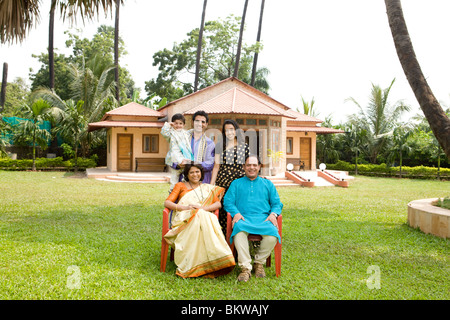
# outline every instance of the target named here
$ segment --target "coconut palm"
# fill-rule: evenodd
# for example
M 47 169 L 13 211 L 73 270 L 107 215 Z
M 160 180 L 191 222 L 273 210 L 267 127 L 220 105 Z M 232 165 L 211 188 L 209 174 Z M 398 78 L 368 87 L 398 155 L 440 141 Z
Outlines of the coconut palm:
M 42 4 L 42 0 L 2 0 L 0 3 L 0 42 L 3 43 L 16 41 L 21 42 L 23 41 L 31 28 L 40 22 L 40 11 Z M 65 0 L 67 1 L 52 0 L 52 7 L 57 6 L 53 2 L 59 2 L 59 7 L 63 18 L 67 17 L 75 22 L 78 12 L 84 22 L 85 17 L 90 19 L 98 16 L 101 9 L 105 12 L 111 11 L 115 0 Z
M 31 142 L 32 146 L 32 170 L 35 171 L 36 169 L 35 161 L 36 157 L 36 145 L 38 145 L 42 148 L 46 148 L 51 137 L 50 131 L 40 128 L 44 121 L 51 119 L 52 106 L 47 102 L 42 99 L 39 99 L 30 104 L 24 104 L 22 109 L 24 116 L 29 120 L 22 120 L 15 131 L 14 136 L 14 140 L 29 143 Z
M 363 108 L 354 98 L 351 97 L 345 100 L 350 101 L 356 104 L 359 110 L 359 114 L 354 114 L 349 117 L 349 122 L 367 131 L 368 135 L 368 155 L 371 163 L 376 163 L 377 157 L 383 150 L 386 144 L 387 138 L 382 135 L 392 130 L 395 126 L 403 112 L 410 110 L 410 107 L 399 101 L 392 105 L 388 101 L 390 91 L 395 81 L 394 78 L 388 88 L 384 89 L 377 85 L 372 84 L 371 94 L 367 107 Z
M 199 75 L 200 69 L 200 65 L 201 51 L 202 47 L 203 35 L 205 19 L 207 0 L 204 0 L 202 15 L 198 41 L 196 57 L 196 66 L 194 84 L 194 91 L 195 93 L 198 89 Z
M 80 100 L 76 103 L 72 100 L 61 102 L 56 105 L 59 109 L 58 116 L 56 120 L 59 124 L 58 126 L 54 128 L 54 132 L 59 134 L 63 137 L 65 141 L 69 142 L 72 147 L 74 151 L 74 166 L 75 174 L 78 170 L 78 148 L 80 144 L 82 135 L 85 134 L 88 124 L 88 120 L 85 113 L 83 108 L 84 102 Z
M 98 141 L 101 137 L 96 133 L 88 133 L 88 123 L 99 121 L 103 114 L 117 106 L 117 102 L 114 97 L 115 93 L 115 82 L 109 77 L 110 73 L 114 70 L 114 66 L 110 66 L 104 69 L 98 78 L 90 68 L 86 66 L 83 59 L 82 65 L 70 64 L 69 67 L 71 80 L 69 86 L 71 94 L 71 100 L 77 101 L 76 107 L 82 109 L 83 121 L 76 122 L 80 125 L 79 143 L 81 146 L 81 151 L 83 155 L 87 155 L 90 148 L 90 143 Z M 69 112 L 68 107 L 71 103 L 62 100 L 58 95 L 48 88 L 40 88 L 33 93 L 33 95 L 41 97 L 47 101 L 53 106 L 59 108 L 60 110 Z M 80 100 L 82 103 L 80 107 Z
M 388 151 L 390 153 L 389 158 L 393 162 L 398 156 L 400 173 L 400 179 L 402 176 L 402 171 L 403 155 L 406 151 L 406 153 L 411 153 L 412 149 L 408 144 L 408 140 L 409 136 L 413 133 L 413 129 L 407 124 L 400 124 L 390 132 L 380 135 L 383 137 L 387 137 L 390 139 L 391 145 Z
M 239 37 L 237 51 L 235 60 L 235 64 L 234 73 L 233 75 L 236 79 L 238 76 L 239 67 L 241 52 L 243 36 L 243 32 L 245 27 L 245 21 L 248 4 L 248 0 L 245 0 L 244 8 L 243 13 L 241 20 L 241 24 Z
M 265 0 L 262 0 L 261 2 L 261 6 L 259 22 L 258 30 L 257 35 L 257 43 L 259 43 L 261 38 L 262 23 L 264 10 L 265 2 Z M 253 86 L 255 85 L 257 69 L 257 65 L 259 52 L 255 52 L 254 57 L 252 71 L 252 75 L 250 85 Z
M 401 65 L 419 104 L 434 134 L 447 155 L 450 160 L 450 119 L 445 113 L 428 84 L 415 54 L 403 14 L 402 8 L 400 0 L 385 0 L 389 23 L 396 49 Z

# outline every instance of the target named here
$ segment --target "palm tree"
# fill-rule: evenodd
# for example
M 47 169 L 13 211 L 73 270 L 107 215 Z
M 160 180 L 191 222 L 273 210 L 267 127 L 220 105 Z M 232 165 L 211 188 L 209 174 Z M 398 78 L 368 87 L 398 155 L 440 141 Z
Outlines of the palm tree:
M 5 62 L 3 65 L 3 69 L 2 82 L 0 94 L 0 121 L 1 119 L 1 114 L 3 111 L 6 100 L 6 90 L 7 84 L 8 68 L 8 64 Z
M 443 110 L 428 84 L 415 54 L 403 14 L 402 8 L 400 0 L 385 0 L 389 24 L 398 56 L 406 76 L 420 106 L 434 134 L 447 155 L 450 160 L 450 119 Z
M 203 35 L 205 19 L 207 0 L 204 0 L 202 15 L 198 41 L 196 57 L 196 68 L 195 72 L 194 89 L 195 93 L 198 89 L 199 76 L 200 68 L 200 63 L 201 51 L 202 47 Z
M 407 124 L 400 124 L 391 131 L 387 133 L 380 135 L 380 137 L 389 137 L 391 142 L 390 151 L 391 153 L 389 157 L 392 161 L 396 159 L 397 155 L 399 160 L 400 178 L 402 177 L 402 173 L 403 153 L 405 152 L 409 153 L 412 151 L 410 147 L 407 142 L 409 137 L 413 132 L 412 128 Z
M 98 78 L 91 69 L 85 65 L 84 60 L 81 66 L 70 64 L 70 83 L 71 99 L 77 102 L 77 108 L 82 108 L 84 121 L 79 123 L 81 127 L 79 136 L 79 140 L 81 147 L 81 153 L 87 156 L 92 141 L 100 139 L 98 133 L 88 133 L 88 123 L 99 121 L 103 114 L 117 106 L 117 102 L 115 99 L 115 82 L 109 77 L 110 73 L 114 70 L 114 66 L 110 66 L 104 69 Z M 53 106 L 65 111 L 68 107 L 66 102 L 61 99 L 58 95 L 48 88 L 40 88 L 33 93 L 34 96 L 41 97 Z M 78 106 L 81 100 L 83 105 Z
M 238 76 L 239 66 L 241 51 L 242 45 L 243 33 L 245 26 L 245 20 L 248 3 L 248 0 L 245 0 L 244 8 L 243 13 L 241 20 L 241 24 L 239 37 L 237 51 L 235 62 L 234 74 L 233 75 L 236 79 Z
M 257 35 L 257 43 L 260 43 L 262 24 L 264 10 L 265 0 L 262 0 L 261 2 L 261 6 L 259 23 Z M 253 65 L 252 70 L 252 74 L 251 81 L 250 85 L 253 86 L 255 85 L 257 68 L 258 56 L 259 53 L 255 51 Z
M 120 99 L 119 76 L 119 18 L 120 4 L 121 0 L 115 0 L 116 13 L 115 18 L 115 27 L 114 48 L 114 64 L 115 66 L 114 73 L 116 85 L 115 97 L 118 103 Z
M 310 102 L 307 101 L 302 97 L 301 96 L 303 108 L 303 113 L 312 117 L 317 117 L 319 114 L 315 108 L 314 110 L 314 105 L 315 103 L 314 96 Z M 300 112 L 302 111 L 297 110 Z
M 54 130 L 55 133 L 59 133 L 64 139 L 66 141 L 70 143 L 74 151 L 74 165 L 75 173 L 78 172 L 78 148 L 80 144 L 81 138 L 84 132 L 88 125 L 88 120 L 85 113 L 83 108 L 84 102 L 80 100 L 76 104 L 72 99 L 67 101 L 61 101 L 56 105 L 59 109 L 58 116 L 56 120 L 59 124 Z
M 52 108 L 49 103 L 41 99 L 40 99 L 30 104 L 24 104 L 23 109 L 24 115 L 30 120 L 25 120 L 21 121 L 15 133 L 14 140 L 21 140 L 27 142 L 31 142 L 32 146 L 32 170 L 36 172 L 35 158 L 36 160 L 36 145 L 38 144 L 42 148 L 46 148 L 51 135 L 49 131 L 40 128 L 40 125 L 51 117 Z
M 356 126 L 350 123 L 344 129 L 346 134 L 340 136 L 342 142 L 343 148 L 348 150 L 354 154 L 355 160 L 355 174 L 358 174 L 358 160 L 361 153 L 363 153 L 366 148 L 367 135 L 367 131 Z
M 395 78 L 391 83 L 389 87 L 383 90 L 377 85 L 372 84 L 370 99 L 366 109 L 363 109 L 359 103 L 355 99 L 351 97 L 345 100 L 355 103 L 359 109 L 359 114 L 355 114 L 349 117 L 350 123 L 351 123 L 367 131 L 368 135 L 368 152 L 371 163 L 376 163 L 377 157 L 384 148 L 387 140 L 383 134 L 389 132 L 394 127 L 402 113 L 410 110 L 410 107 L 404 104 L 400 101 L 392 105 L 389 104 L 388 99 L 390 91 L 395 81 Z

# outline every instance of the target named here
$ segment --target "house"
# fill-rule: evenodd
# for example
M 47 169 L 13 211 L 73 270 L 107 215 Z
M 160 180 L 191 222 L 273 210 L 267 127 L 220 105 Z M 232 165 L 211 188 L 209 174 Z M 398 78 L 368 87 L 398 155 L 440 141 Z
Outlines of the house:
M 135 103 L 131 103 L 106 113 L 100 122 L 89 124 L 89 131 L 107 127 L 107 165 L 110 172 L 124 171 L 159 171 L 164 169 L 164 158 L 168 150 L 168 143 L 159 133 L 165 121 L 169 121 L 174 113 L 183 113 L 186 118 L 186 129 L 192 128 L 192 115 L 199 110 L 207 112 L 209 116 L 209 124 L 206 134 L 217 141 L 221 134 L 222 126 L 225 119 L 234 119 L 245 132 L 246 140 L 250 147 L 252 152 L 259 155 L 264 166 L 262 174 L 271 175 L 270 169 L 275 169 L 279 172 L 285 172 L 287 163 L 292 163 L 295 170 L 301 169 L 310 170 L 316 170 L 316 138 L 318 134 L 342 133 L 344 131 L 317 126 L 323 121 L 293 110 L 269 96 L 236 78 L 231 77 L 208 87 L 169 103 L 156 111 Z

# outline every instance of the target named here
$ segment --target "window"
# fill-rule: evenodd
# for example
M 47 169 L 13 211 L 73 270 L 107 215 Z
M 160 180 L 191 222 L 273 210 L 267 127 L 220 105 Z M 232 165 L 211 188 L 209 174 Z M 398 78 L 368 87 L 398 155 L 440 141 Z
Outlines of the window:
M 243 125 L 244 123 L 244 119 L 236 119 L 236 121 L 239 125 Z
M 222 119 L 220 119 L 214 118 L 216 119 L 211 119 L 211 125 L 221 125 L 222 121 Z
M 143 135 L 143 148 L 142 152 L 145 153 L 158 153 L 159 151 L 159 135 L 153 134 L 151 135 Z
M 257 120 L 255 119 L 246 119 L 246 124 L 249 125 L 255 125 L 257 124 Z
M 293 153 L 293 137 L 287 137 L 286 146 L 286 154 L 288 155 L 292 155 Z
M 267 120 L 259 120 L 259 125 L 266 126 L 267 124 Z

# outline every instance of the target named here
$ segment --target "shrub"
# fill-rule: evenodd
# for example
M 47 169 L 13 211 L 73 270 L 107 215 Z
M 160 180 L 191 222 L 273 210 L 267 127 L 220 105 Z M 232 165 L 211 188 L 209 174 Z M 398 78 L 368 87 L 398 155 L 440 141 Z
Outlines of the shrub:
M 358 174 L 372 176 L 400 176 L 400 167 L 389 167 L 384 163 L 379 165 L 373 164 L 362 164 L 358 165 Z M 432 167 L 419 166 L 415 167 L 402 166 L 402 176 L 409 178 L 418 178 L 433 179 L 437 177 L 438 173 L 438 168 Z M 346 171 L 354 173 L 355 171 L 355 165 L 344 161 L 339 161 L 334 164 L 327 164 L 327 169 L 333 170 L 337 170 Z M 439 174 L 441 178 L 450 179 L 450 168 L 440 168 Z
M 69 169 L 73 169 L 74 165 L 74 159 L 64 161 L 62 157 L 58 157 L 54 158 L 36 158 L 35 164 L 37 169 L 51 169 L 60 168 Z M 0 158 L 0 168 L 4 169 L 15 170 L 24 170 L 32 168 L 32 159 L 28 159 L 14 160 L 7 158 Z M 91 168 L 96 166 L 96 162 L 94 157 L 88 159 L 84 158 L 78 158 L 78 167 L 83 169 L 86 168 Z

